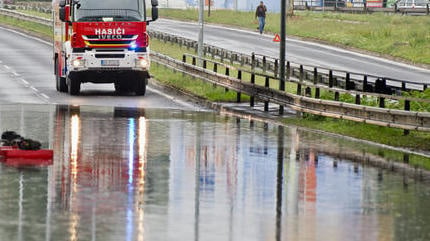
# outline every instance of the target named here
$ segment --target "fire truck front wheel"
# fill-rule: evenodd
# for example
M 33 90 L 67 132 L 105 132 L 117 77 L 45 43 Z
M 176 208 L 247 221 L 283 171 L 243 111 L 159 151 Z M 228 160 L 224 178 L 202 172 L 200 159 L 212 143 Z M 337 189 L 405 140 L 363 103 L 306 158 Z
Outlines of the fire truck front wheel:
M 68 90 L 68 88 L 66 82 L 66 78 L 62 77 L 61 77 L 58 75 L 56 75 L 56 87 L 57 91 L 62 92 L 67 92 Z
M 71 95 L 78 95 L 80 91 L 80 84 L 81 84 L 79 80 L 73 77 L 69 76 L 67 77 L 68 93 Z
M 147 79 L 145 78 L 140 78 L 136 80 L 136 92 L 135 90 L 136 95 L 140 96 L 144 96 L 146 92 Z

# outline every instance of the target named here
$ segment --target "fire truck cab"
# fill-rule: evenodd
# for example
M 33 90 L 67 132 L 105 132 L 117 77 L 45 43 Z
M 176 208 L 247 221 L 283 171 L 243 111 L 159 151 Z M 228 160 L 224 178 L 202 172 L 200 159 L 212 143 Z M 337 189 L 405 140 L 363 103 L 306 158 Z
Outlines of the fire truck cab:
M 53 0 L 54 58 L 54 71 L 56 79 L 56 90 L 62 92 L 67 92 L 71 95 L 79 95 L 81 83 L 89 82 L 96 83 L 113 83 L 117 92 L 133 92 L 137 95 L 145 95 L 149 75 L 150 60 L 149 55 L 149 37 L 146 31 L 147 25 L 158 18 L 158 0 L 151 0 L 152 10 L 152 16 L 148 19 L 146 15 L 146 8 L 144 0 L 59 0 Z

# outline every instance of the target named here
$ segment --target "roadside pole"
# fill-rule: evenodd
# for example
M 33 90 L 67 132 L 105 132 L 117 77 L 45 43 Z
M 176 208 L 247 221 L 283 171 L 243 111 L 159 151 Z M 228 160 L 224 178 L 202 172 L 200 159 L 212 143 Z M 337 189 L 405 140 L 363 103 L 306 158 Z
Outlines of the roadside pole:
M 3 8 L 4 6 L 3 0 L 0 0 L 0 8 Z
M 280 84 L 279 88 L 281 91 L 285 91 L 285 80 L 286 82 L 285 76 L 286 76 L 285 72 L 286 60 L 285 62 L 286 48 L 285 46 L 286 44 L 286 0 L 281 0 L 281 16 L 280 23 L 281 21 L 280 28 L 280 57 L 279 56 L 280 64 L 279 62 L 280 70 L 280 74 L 279 72 L 280 80 Z M 280 106 L 279 110 L 279 114 L 282 115 L 284 111 L 284 107 Z
M 200 28 L 198 42 L 198 49 L 199 65 L 202 65 L 203 51 L 203 36 L 204 18 L 204 0 L 199 0 L 199 24 Z

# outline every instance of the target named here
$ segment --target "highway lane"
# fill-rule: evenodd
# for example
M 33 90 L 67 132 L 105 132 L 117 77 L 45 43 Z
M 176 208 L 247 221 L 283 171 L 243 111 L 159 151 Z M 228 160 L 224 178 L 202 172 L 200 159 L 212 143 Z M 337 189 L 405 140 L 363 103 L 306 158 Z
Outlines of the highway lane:
M 18 32 L 9 30 L 4 28 L 0 28 L 0 103 L 45 103 L 75 105 L 89 105 L 131 107 L 156 108 L 195 109 L 200 107 L 191 105 L 171 96 L 165 94 L 153 88 L 148 88 L 145 97 L 130 95 L 118 96 L 115 94 L 113 84 L 96 85 L 87 83 L 82 85 L 81 96 L 70 96 L 65 93 L 56 92 L 53 71 L 52 48 L 50 43 L 34 38 Z
M 357 53 L 338 48 L 315 43 L 306 42 L 288 38 L 287 41 L 287 60 L 298 63 L 348 71 L 375 75 L 413 81 L 419 83 L 430 83 L 430 70 L 424 69 L 409 65 L 380 58 Z M 212 25 L 205 25 L 204 40 L 206 44 L 213 45 L 227 49 L 249 54 L 253 52 L 275 57 L 279 57 L 279 44 L 272 41 L 274 36 L 268 35 L 260 35 L 259 33 L 245 30 L 240 30 Z M 196 23 L 176 21 L 176 20 L 159 19 L 156 23 L 151 24 L 149 28 L 153 30 L 160 31 L 177 35 L 192 39 L 197 40 L 198 36 L 199 27 Z

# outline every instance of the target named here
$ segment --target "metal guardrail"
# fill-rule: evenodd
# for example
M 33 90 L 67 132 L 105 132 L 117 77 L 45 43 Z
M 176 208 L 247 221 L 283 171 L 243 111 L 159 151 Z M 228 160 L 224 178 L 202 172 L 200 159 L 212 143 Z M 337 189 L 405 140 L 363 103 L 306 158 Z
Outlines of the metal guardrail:
M 173 69 L 231 90 L 248 95 L 264 102 L 271 102 L 283 106 L 288 106 L 296 111 L 329 117 L 343 119 L 377 125 L 411 130 L 430 131 L 430 113 L 379 108 L 375 107 L 363 106 L 335 101 L 316 99 L 309 97 L 297 95 L 280 91 L 269 86 L 261 86 L 254 83 L 242 81 L 236 78 L 218 73 L 187 63 L 156 53 L 152 53 L 152 60 L 157 63 L 167 66 Z
M 52 21 L 53 20 L 40 17 L 22 13 L 16 11 L 5 9 L 1 9 L 0 7 L 0 15 L 8 16 L 11 17 L 26 21 L 36 22 L 37 23 L 48 26 L 52 26 Z
M 287 79 L 293 77 L 298 78 L 302 81 L 309 82 L 315 84 L 323 84 L 329 87 L 343 88 L 347 90 L 354 90 L 364 92 L 391 94 L 396 94 L 401 95 L 401 91 L 416 90 L 424 90 L 428 88 L 427 84 L 418 83 L 406 80 L 395 79 L 387 77 L 351 72 L 335 69 L 330 69 L 322 67 L 301 64 L 288 61 L 286 65 Z M 222 48 L 209 45 L 204 45 L 204 55 L 221 59 L 221 61 L 227 60 L 231 63 L 239 64 L 242 66 L 246 65 L 254 69 L 272 73 L 276 76 L 279 68 L 278 59 L 264 55 L 252 54 L 251 55 L 229 50 Z M 170 42 L 196 50 L 198 45 L 197 41 L 167 33 L 155 31 L 149 31 L 149 36 L 166 42 Z

